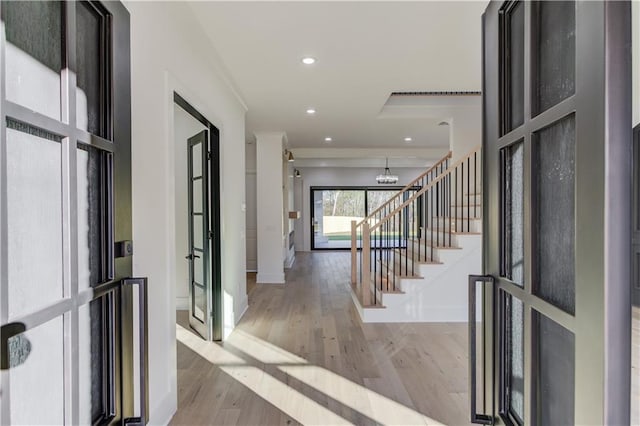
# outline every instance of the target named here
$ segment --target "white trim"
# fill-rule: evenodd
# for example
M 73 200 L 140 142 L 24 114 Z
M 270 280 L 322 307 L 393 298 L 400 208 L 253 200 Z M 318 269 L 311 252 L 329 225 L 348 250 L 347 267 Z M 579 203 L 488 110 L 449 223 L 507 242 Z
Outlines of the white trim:
M 177 411 L 177 396 L 171 392 L 168 392 L 161 400 L 159 404 L 150 411 L 151 416 L 148 423 L 149 426 L 162 425 L 168 425 Z
M 256 277 L 256 283 L 263 284 L 285 284 L 285 277 L 284 273 L 268 274 L 258 273 Z
M 350 292 L 354 306 L 355 306 L 357 311 L 358 311 L 359 317 L 362 322 L 366 322 L 363 320 L 365 319 L 364 314 L 364 310 L 352 285 L 349 285 L 351 291 Z
M 175 310 L 177 311 L 184 310 L 188 310 L 189 308 L 189 298 L 187 297 L 176 297 Z
M 246 303 L 246 304 L 240 315 L 238 316 L 235 322 L 236 325 L 240 322 L 242 318 L 248 310 L 249 306 L 248 303 L 248 299 L 245 299 Z

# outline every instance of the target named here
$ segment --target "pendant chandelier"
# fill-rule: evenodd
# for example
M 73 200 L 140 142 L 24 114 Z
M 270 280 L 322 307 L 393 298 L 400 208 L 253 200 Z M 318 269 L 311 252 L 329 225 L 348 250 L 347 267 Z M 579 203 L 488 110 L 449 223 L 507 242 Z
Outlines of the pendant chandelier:
M 385 168 L 383 173 L 376 176 L 376 180 L 378 184 L 393 184 L 397 183 L 398 179 L 398 176 L 396 175 L 391 174 L 390 170 L 388 166 L 388 158 L 386 158 Z

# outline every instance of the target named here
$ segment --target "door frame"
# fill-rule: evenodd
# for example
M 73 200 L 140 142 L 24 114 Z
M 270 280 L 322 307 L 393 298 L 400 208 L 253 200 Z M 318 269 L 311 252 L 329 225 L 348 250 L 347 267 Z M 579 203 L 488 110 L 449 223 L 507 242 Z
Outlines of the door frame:
M 209 340 L 222 340 L 223 334 L 223 313 L 221 266 L 221 238 L 220 213 L 221 204 L 220 199 L 220 131 L 211 122 L 174 89 L 173 94 L 173 103 L 179 106 L 207 128 L 209 136 L 208 149 L 211 154 L 209 160 L 209 171 L 208 175 L 209 199 L 208 211 L 209 215 L 209 229 L 213 236 L 209 241 L 211 290 L 208 295 L 210 299 L 207 304 L 213 308 L 209 329 Z M 189 297 L 192 297 L 190 289 Z M 185 150 L 187 145 L 185 140 Z

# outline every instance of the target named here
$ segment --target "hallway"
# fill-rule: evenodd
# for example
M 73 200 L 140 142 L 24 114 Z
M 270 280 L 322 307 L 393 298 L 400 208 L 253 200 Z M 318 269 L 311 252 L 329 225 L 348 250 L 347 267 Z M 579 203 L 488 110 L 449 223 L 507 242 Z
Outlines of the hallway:
M 362 324 L 352 304 L 349 286 L 349 252 L 298 253 L 294 267 L 287 272 L 285 285 L 256 285 L 249 295 L 249 308 L 235 330 L 223 344 L 204 342 L 188 328 L 186 311 L 178 312 L 177 338 L 178 342 L 178 410 L 171 424 L 269 425 L 284 424 L 446 424 L 455 425 L 468 424 L 467 377 L 467 324 Z

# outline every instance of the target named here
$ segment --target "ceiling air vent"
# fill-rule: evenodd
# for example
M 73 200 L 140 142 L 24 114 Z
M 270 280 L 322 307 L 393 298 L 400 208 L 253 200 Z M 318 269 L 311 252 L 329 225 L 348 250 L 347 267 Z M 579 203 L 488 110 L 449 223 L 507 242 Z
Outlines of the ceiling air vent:
M 409 92 L 392 92 L 390 96 L 477 96 L 481 95 L 481 91 L 413 91 Z

